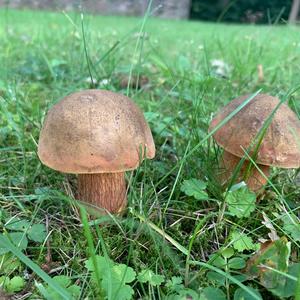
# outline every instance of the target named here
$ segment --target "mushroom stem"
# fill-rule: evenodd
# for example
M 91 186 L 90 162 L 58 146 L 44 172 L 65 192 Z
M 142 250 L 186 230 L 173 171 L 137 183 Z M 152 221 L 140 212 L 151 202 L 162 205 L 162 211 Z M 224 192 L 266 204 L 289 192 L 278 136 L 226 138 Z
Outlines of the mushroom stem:
M 127 201 L 126 194 L 126 185 L 125 181 L 124 172 L 117 173 L 111 173 L 89 174 L 78 174 L 78 189 L 79 199 L 85 203 L 89 208 L 93 208 L 95 210 L 103 210 L 104 215 L 108 211 L 111 213 L 116 213 L 121 212 L 126 205 Z
M 242 166 L 240 172 L 236 177 L 235 181 L 239 182 L 244 180 L 251 191 L 257 192 L 265 185 L 267 181 L 258 170 L 256 167 L 253 167 L 249 176 L 245 178 L 248 166 L 250 162 L 246 160 Z M 234 155 L 224 150 L 222 158 L 220 163 L 222 171 L 220 175 L 220 179 L 222 184 L 228 184 L 232 178 L 236 168 L 240 162 L 241 158 Z M 270 167 L 265 165 L 257 164 L 260 170 L 264 173 L 267 178 L 270 173 Z

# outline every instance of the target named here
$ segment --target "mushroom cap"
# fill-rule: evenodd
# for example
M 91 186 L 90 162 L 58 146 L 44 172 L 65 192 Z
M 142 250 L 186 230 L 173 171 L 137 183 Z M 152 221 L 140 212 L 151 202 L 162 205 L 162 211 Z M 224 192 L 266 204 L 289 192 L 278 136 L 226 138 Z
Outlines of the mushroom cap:
M 41 161 L 50 168 L 66 173 L 84 174 L 87 173 L 103 173 L 122 172 L 136 168 L 144 157 L 153 158 L 155 154 L 155 146 L 151 132 L 142 112 L 128 97 L 108 91 L 102 90 L 86 90 L 68 95 L 52 107 L 49 111 L 44 122 L 40 135 L 38 149 L 38 155 Z
M 256 162 L 263 165 L 270 165 L 285 168 L 296 168 L 300 167 L 300 122 L 297 116 L 286 104 L 282 104 L 276 112 L 265 134 L 257 154 Z M 228 152 L 242 158 L 244 154 L 243 147 L 246 151 L 255 141 L 257 135 L 270 115 L 280 102 L 278 98 L 265 94 L 259 94 L 235 115 L 222 127 L 213 135 L 216 142 Z M 211 131 L 225 118 L 252 95 L 245 95 L 233 100 L 223 108 L 211 122 L 209 129 Z M 255 151 L 255 145 L 250 149 Z M 254 154 L 250 151 L 250 155 Z

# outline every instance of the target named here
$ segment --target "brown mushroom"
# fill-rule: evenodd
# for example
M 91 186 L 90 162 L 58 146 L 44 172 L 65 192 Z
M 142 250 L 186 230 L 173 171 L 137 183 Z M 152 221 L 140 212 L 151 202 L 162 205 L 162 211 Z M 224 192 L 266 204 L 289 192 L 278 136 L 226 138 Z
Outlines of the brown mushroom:
M 270 170 L 270 166 L 274 166 L 284 168 L 296 168 L 300 167 L 300 149 L 299 145 L 300 133 L 300 122 L 296 114 L 285 104 L 281 104 L 275 113 L 260 143 L 258 137 L 266 121 L 279 104 L 279 99 L 265 94 L 259 94 L 235 115 L 223 126 L 213 134 L 215 140 L 224 150 L 221 164 L 224 170 L 220 177 L 222 183 L 229 183 L 236 168 L 240 161 L 243 157 L 247 158 L 244 151 L 248 151 L 248 155 L 254 159 L 258 165 L 259 168 L 268 178 Z M 251 190 L 256 191 L 260 190 L 262 186 L 266 184 L 267 179 L 253 166 L 249 178 L 247 172 L 250 161 L 245 160 L 241 168 L 237 179 L 240 181 L 244 179 Z M 211 122 L 209 129 L 210 132 L 224 119 L 250 97 L 250 95 L 244 95 L 232 101 L 223 108 Z
M 103 90 L 87 90 L 78 92 L 65 97 L 50 109 L 44 122 L 39 141 L 38 150 L 38 155 L 41 161 L 50 168 L 66 173 L 78 174 L 78 197 L 89 206 L 106 210 L 112 213 L 120 212 L 126 205 L 126 185 L 124 175 L 125 171 L 136 169 L 144 157 L 153 158 L 155 154 L 155 147 L 150 129 L 140 109 L 126 96 Z

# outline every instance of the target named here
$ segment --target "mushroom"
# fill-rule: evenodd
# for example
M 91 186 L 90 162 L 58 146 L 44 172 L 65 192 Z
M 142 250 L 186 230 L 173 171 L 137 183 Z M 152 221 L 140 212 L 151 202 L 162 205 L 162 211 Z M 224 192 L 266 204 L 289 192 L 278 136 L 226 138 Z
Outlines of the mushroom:
M 242 109 L 235 115 L 223 126 L 213 134 L 216 143 L 224 149 L 221 164 L 225 172 L 220 176 L 222 185 L 231 181 L 235 170 L 241 159 L 245 156 L 245 160 L 236 179 L 240 181 L 244 179 L 250 189 L 256 192 L 260 190 L 267 182 L 266 178 L 270 173 L 270 166 L 285 168 L 296 168 L 300 167 L 300 148 L 299 144 L 300 134 L 300 122 L 296 114 L 284 103 L 279 106 L 280 102 L 278 98 L 265 94 L 258 94 Z M 232 101 L 223 108 L 211 122 L 209 129 L 210 132 L 224 119 L 250 97 L 250 95 L 244 95 Z M 260 144 L 258 137 L 262 129 L 265 122 L 271 115 L 278 106 L 278 109 L 274 114 Z M 249 166 L 250 163 L 244 151 L 248 151 L 248 155 L 255 160 L 260 170 L 254 167 Z M 247 175 L 249 168 L 252 172 Z M 261 170 L 265 176 L 261 175 Z
M 42 163 L 60 172 L 78 174 L 78 196 L 88 207 L 106 210 L 112 213 L 117 213 L 123 210 L 127 202 L 124 172 L 130 170 L 136 169 L 144 157 L 153 158 L 155 154 L 155 147 L 152 135 L 148 125 L 140 109 L 126 96 L 103 90 L 86 90 L 68 95 L 52 107 L 49 111 L 44 122 L 40 135 L 38 147 L 38 155 Z

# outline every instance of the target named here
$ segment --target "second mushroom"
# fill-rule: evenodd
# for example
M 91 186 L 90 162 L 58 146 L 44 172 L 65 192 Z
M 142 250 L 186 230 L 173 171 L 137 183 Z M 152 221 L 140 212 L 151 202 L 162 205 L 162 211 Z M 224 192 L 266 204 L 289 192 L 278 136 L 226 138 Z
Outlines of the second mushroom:
M 272 119 L 260 144 L 257 138 L 260 131 L 271 114 L 276 109 L 280 102 L 278 98 L 265 94 L 259 94 L 254 98 L 213 135 L 215 142 L 224 149 L 223 155 L 221 159 L 222 173 L 220 177 L 222 183 L 229 183 L 241 159 L 245 157 L 246 159 L 239 172 L 237 181 L 245 180 L 249 188 L 255 192 L 259 191 L 266 182 L 270 172 L 270 166 L 274 166 L 282 168 L 296 168 L 300 167 L 300 122 L 296 114 L 285 104 L 281 104 Z M 250 95 L 244 95 L 232 101 L 222 109 L 212 121 L 210 125 L 209 130 L 211 131 L 231 113 L 237 109 L 240 105 L 250 97 Z M 254 157 L 260 171 L 253 166 L 249 178 L 246 175 L 249 164 L 245 151 L 249 151 L 248 155 Z M 256 143 L 258 147 L 257 153 L 255 153 Z M 260 173 L 263 172 L 264 176 Z

